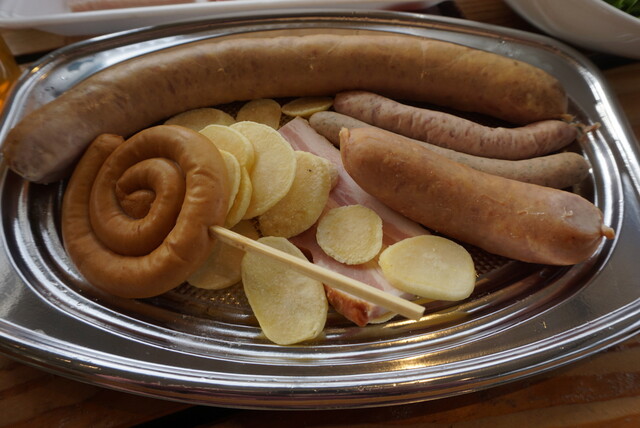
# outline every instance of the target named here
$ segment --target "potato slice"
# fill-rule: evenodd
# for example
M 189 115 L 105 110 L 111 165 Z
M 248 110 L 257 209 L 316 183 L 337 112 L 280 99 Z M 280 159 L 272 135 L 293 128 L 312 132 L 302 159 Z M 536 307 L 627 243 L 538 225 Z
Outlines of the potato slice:
M 230 209 L 225 220 L 225 227 L 230 228 L 234 226 L 242 220 L 248 208 L 251 201 L 252 187 L 250 176 L 246 169 L 241 166 L 240 171 L 241 175 L 239 188 L 235 198 L 231 205 Z
M 192 285 L 199 288 L 214 290 L 223 289 L 238 283 L 241 281 L 241 263 L 244 256 L 244 251 L 224 243 L 220 240 L 217 240 L 208 258 L 199 269 L 188 278 L 187 282 Z M 259 239 L 259 234 L 252 221 L 244 221 L 237 224 L 232 230 L 242 235 L 252 239 Z
M 194 130 L 199 131 L 209 125 L 214 124 L 224 125 L 227 126 L 235 123 L 235 119 L 227 113 L 221 110 L 213 108 L 199 108 L 186 111 L 178 114 L 166 120 L 164 124 L 180 125 Z
M 366 263 L 376 257 L 382 248 L 382 220 L 374 211 L 361 205 L 351 205 L 331 209 L 321 217 L 318 223 L 316 237 L 318 243 L 325 253 L 339 262 L 351 265 Z
M 291 101 L 282 106 L 281 111 L 288 116 L 300 116 L 306 118 L 317 112 L 329 110 L 333 103 L 333 98 L 329 97 L 302 97 Z
M 227 172 L 229 188 L 229 200 L 228 213 L 231 209 L 234 201 L 239 191 L 241 180 L 241 168 L 239 163 L 235 157 L 230 153 L 224 150 L 219 150 L 225 164 Z
M 285 345 L 297 343 L 317 337 L 322 331 L 326 322 L 328 308 L 323 283 L 289 269 L 287 265 L 260 254 L 247 253 L 242 260 L 242 280 L 249 303 L 265 336 L 276 344 Z M 303 259 L 303 253 L 286 239 L 279 237 L 264 237 L 257 241 Z
M 327 165 L 322 158 L 308 152 L 295 151 L 296 161 L 296 171 L 292 187 L 286 195 L 275 205 L 259 217 L 259 226 L 263 235 L 279 236 L 287 238 L 297 235 L 310 228 L 318 219 L 322 213 L 327 202 L 331 188 L 331 172 Z
M 271 208 L 288 193 L 293 183 L 296 169 L 296 159 L 291 145 L 275 130 L 266 125 L 247 121 L 234 123 L 231 127 L 244 135 L 253 144 L 255 156 L 253 168 L 250 172 L 251 180 L 253 188 L 251 202 L 245 214 L 244 219 L 254 218 L 264 213 Z
M 438 300 L 456 301 L 465 299 L 471 294 L 475 286 L 476 276 L 474 264 L 470 255 L 464 247 L 446 238 L 430 235 L 423 235 L 405 239 L 390 246 L 381 252 L 379 259 L 379 264 L 387 280 L 398 289 L 423 297 Z
M 239 122 L 244 121 L 250 121 L 263 124 L 275 129 L 279 129 L 282 114 L 280 104 L 276 101 L 272 99 L 255 99 L 244 104 L 239 110 L 236 116 L 236 120 Z
M 252 144 L 243 134 L 228 126 L 218 125 L 209 125 L 199 131 L 214 143 L 218 149 L 227 151 L 235 156 L 241 166 L 245 168 L 249 171 L 252 169 L 254 161 L 254 149 Z

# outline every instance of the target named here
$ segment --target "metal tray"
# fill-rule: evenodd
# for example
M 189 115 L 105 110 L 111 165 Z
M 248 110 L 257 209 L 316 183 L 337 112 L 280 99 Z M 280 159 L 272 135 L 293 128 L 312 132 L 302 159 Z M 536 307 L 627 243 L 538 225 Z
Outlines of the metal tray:
M 269 35 L 277 33 L 351 33 L 373 31 L 418 35 L 451 41 L 535 63 L 560 79 L 570 95 L 573 113 L 585 123 L 602 123 L 585 144 L 572 146 L 592 162 L 592 175 L 574 190 L 594 201 L 604 211 L 605 221 L 617 230 L 617 239 L 605 242 L 589 261 L 570 267 L 551 267 L 514 262 L 473 250 L 480 276 L 476 292 L 466 301 L 455 304 L 431 303 L 421 322 L 397 319 L 359 329 L 332 312 L 323 336 L 314 342 L 288 347 L 275 346 L 263 338 L 239 288 L 209 293 L 184 285 L 158 298 L 132 301 L 113 298 L 91 290 L 68 264 L 59 235 L 59 206 L 64 184 L 36 185 L 25 182 L 2 166 L 0 187 L 3 240 L 0 255 L 0 350 L 17 359 L 74 379 L 134 393 L 193 403 L 248 408 L 295 409 L 348 408 L 406 403 L 451 396 L 494 386 L 552 369 L 584 357 L 636 334 L 640 328 L 640 265 L 636 262 L 640 228 L 638 145 L 597 69 L 577 52 L 549 38 L 455 19 L 388 12 L 353 13 L 327 12 L 310 15 L 296 14 L 217 20 L 162 27 L 102 37 L 68 47 L 45 57 L 23 76 L 9 103 L 0 133 L 1 139 L 25 112 L 52 99 L 91 74 L 120 61 L 160 49 L 202 39 Z

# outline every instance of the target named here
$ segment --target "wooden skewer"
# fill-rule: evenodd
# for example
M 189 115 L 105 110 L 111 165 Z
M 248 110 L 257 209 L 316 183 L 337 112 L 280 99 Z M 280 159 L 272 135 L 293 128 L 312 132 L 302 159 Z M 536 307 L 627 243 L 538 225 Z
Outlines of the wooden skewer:
M 211 234 L 228 244 L 246 252 L 252 252 L 264 255 L 287 264 L 292 269 L 330 286 L 353 295 L 369 302 L 376 304 L 410 319 L 417 320 L 423 315 L 424 307 L 397 296 L 382 291 L 371 286 L 314 264 L 271 247 L 219 226 L 212 226 L 209 230 Z

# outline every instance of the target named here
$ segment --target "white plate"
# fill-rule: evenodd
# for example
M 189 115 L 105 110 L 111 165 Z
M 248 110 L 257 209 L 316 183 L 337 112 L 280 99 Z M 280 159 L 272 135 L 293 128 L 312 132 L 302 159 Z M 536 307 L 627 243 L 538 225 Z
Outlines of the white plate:
M 519 14 L 538 28 L 555 37 L 584 48 L 597 51 L 636 59 L 640 59 L 640 19 L 622 11 L 610 5 L 603 0 L 505 0 L 509 5 Z
M 281 10 L 336 8 L 365 10 L 370 9 L 387 9 L 400 8 L 404 10 L 419 10 L 439 3 L 443 0 L 413 1 L 361 0 L 226 0 L 211 2 L 204 0 L 195 0 L 195 3 L 82 12 L 71 12 L 66 5 L 66 0 L 0 0 L 0 28 L 34 28 L 64 35 L 90 35 L 103 34 L 147 26 L 201 19 L 211 16 L 219 16 L 227 13 L 253 15 L 266 11 Z

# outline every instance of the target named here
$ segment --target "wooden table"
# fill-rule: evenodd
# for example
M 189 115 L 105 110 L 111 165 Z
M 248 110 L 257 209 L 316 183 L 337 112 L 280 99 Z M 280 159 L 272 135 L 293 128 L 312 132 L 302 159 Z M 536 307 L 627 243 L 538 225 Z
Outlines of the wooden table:
M 299 427 L 338 426 L 361 427 L 386 426 L 445 427 L 640 427 L 640 335 L 567 367 L 501 387 L 453 398 L 408 405 L 370 409 L 331 411 L 281 412 L 240 410 L 209 407 L 196 407 L 122 393 L 72 381 L 0 356 L 0 427 L 87 427 L 131 426 L 147 422 L 157 427 L 164 423 L 182 427 L 294 426 Z M 640 62 L 595 56 L 596 64 L 602 64 L 605 77 L 619 100 L 636 135 L 640 141 Z M 463 17 L 483 22 L 535 31 L 500 0 L 457 0 L 454 5 Z M 77 40 L 33 30 L 1 31 L 14 53 L 22 60 Z

